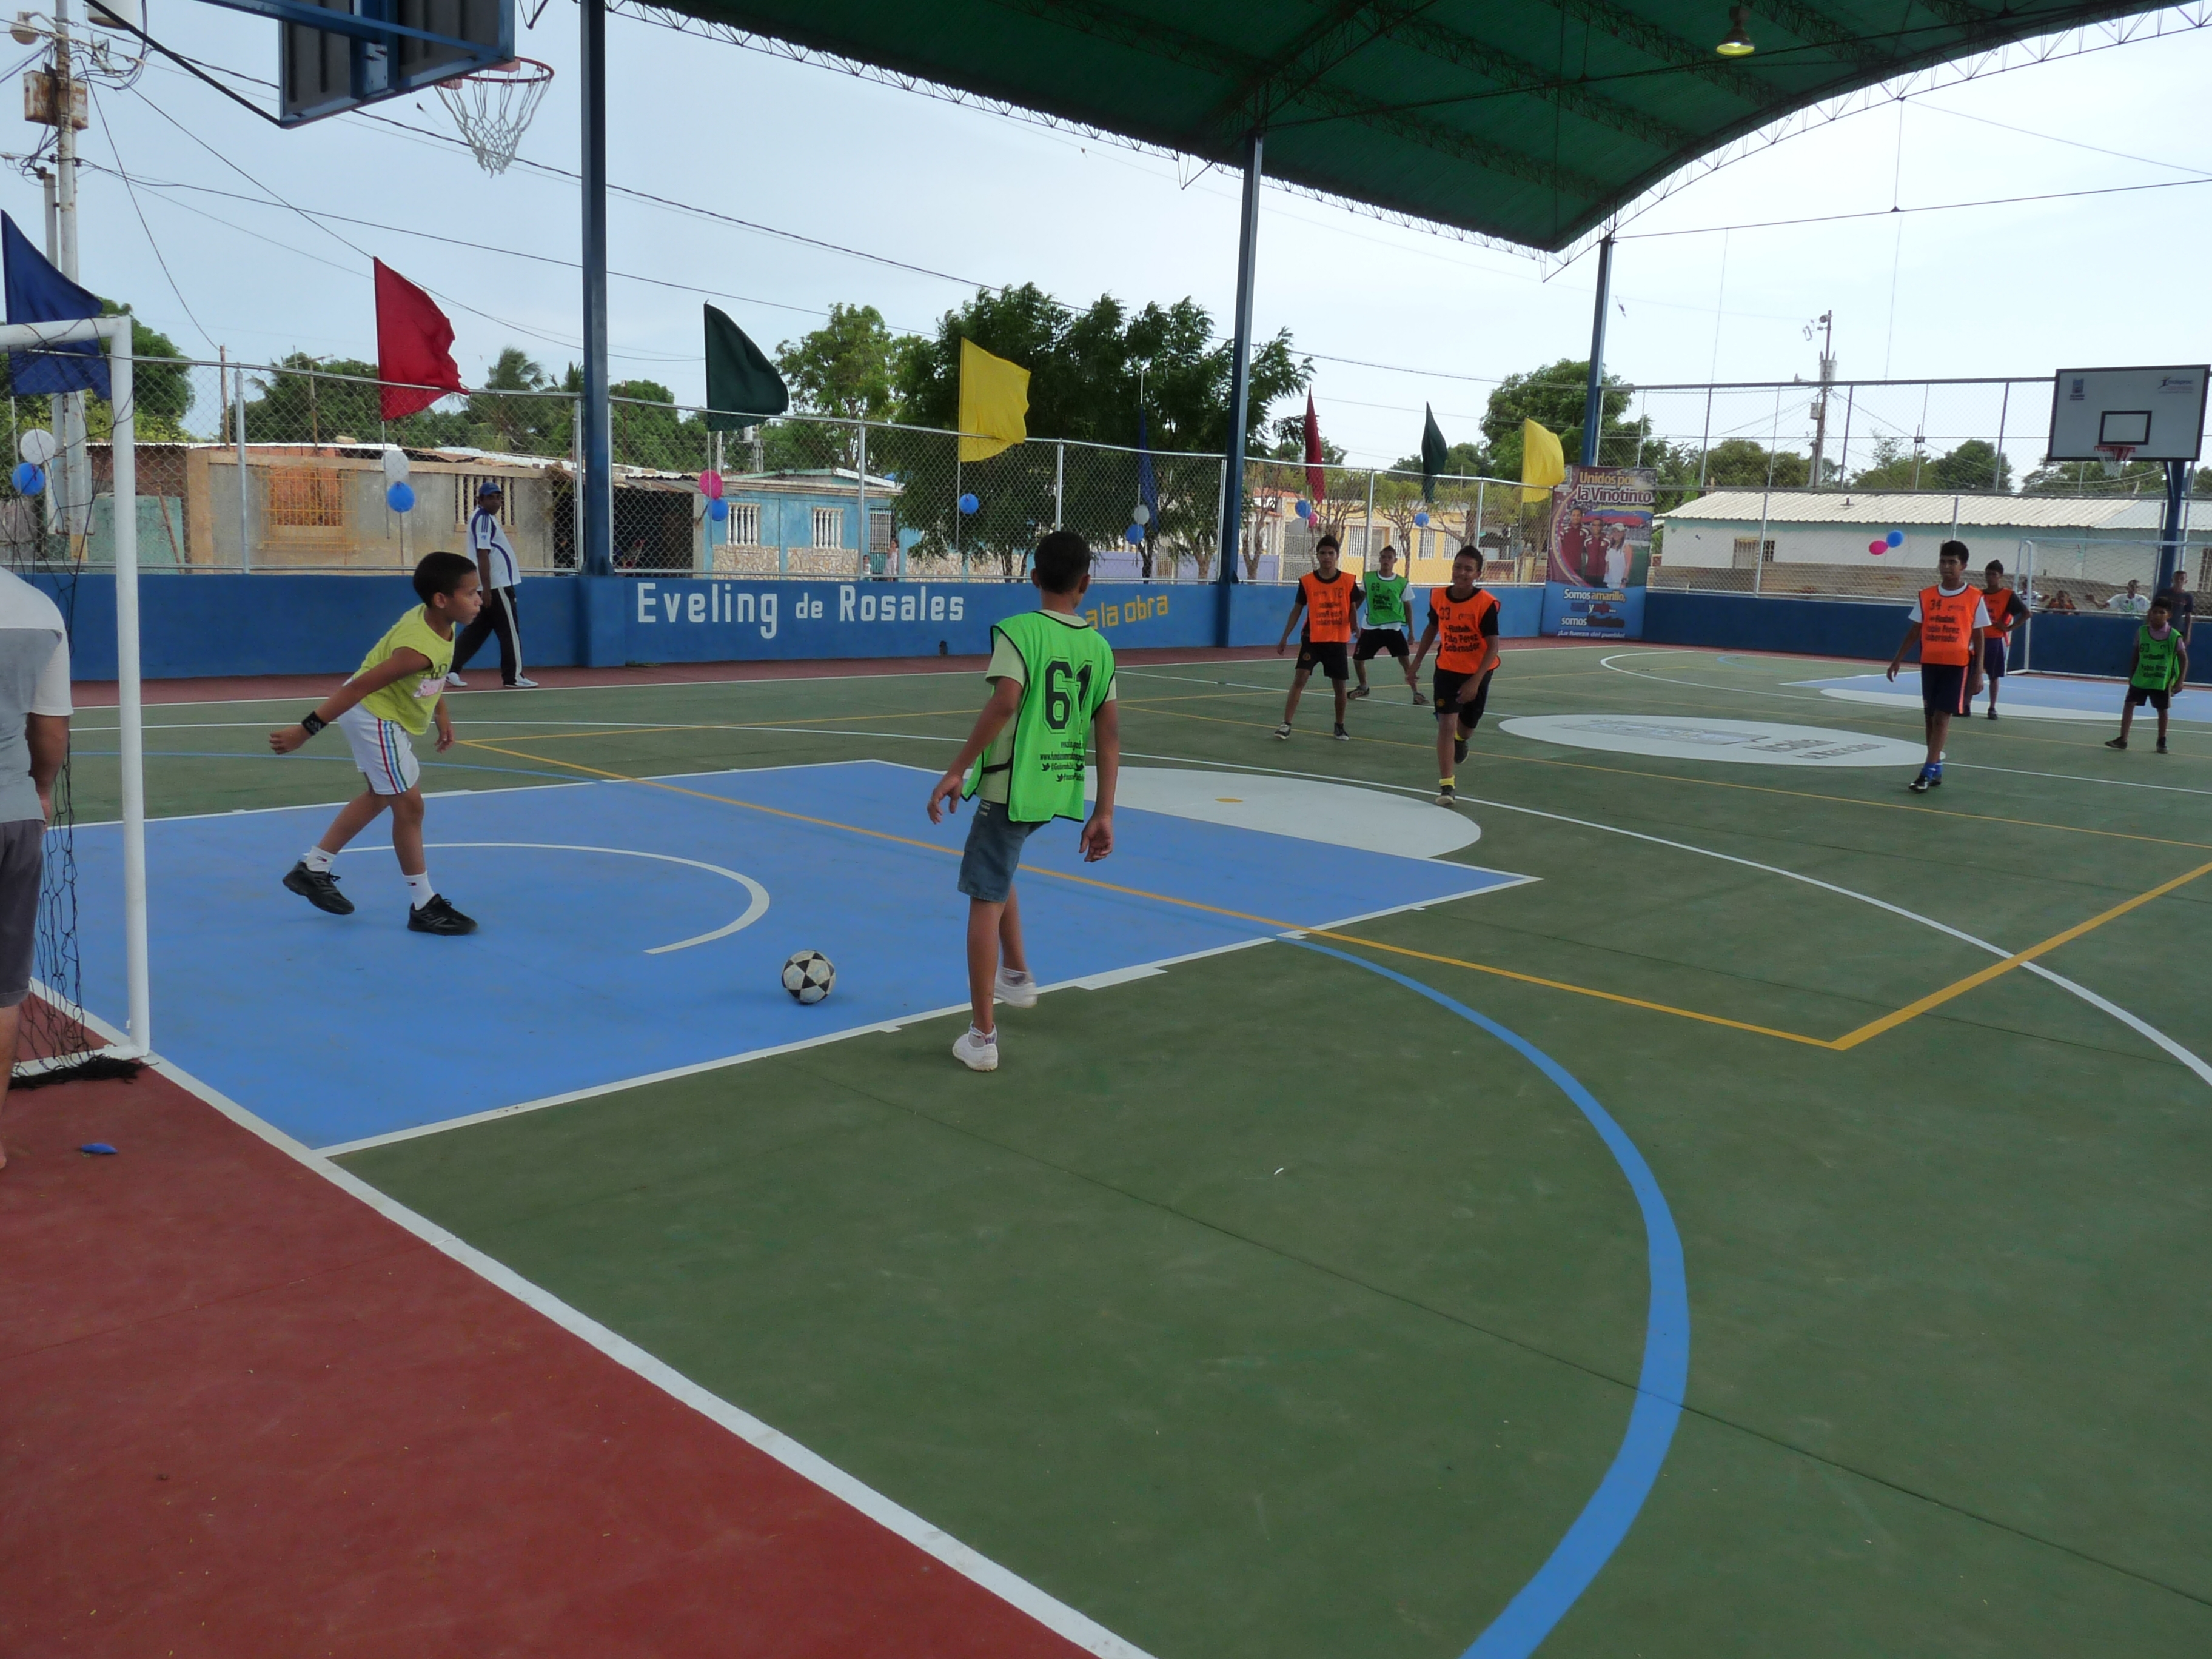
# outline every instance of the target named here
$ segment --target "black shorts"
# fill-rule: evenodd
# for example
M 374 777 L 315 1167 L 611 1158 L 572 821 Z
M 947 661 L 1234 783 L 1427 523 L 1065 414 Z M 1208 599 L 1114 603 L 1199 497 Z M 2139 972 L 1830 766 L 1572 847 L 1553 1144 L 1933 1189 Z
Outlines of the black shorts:
M 2006 672 L 2008 646 L 2006 635 L 1984 635 L 1982 647 L 1984 672 L 1986 678 L 1992 679 L 2002 678 Z
M 1475 674 L 1437 669 L 1432 682 L 1432 699 L 1437 717 L 1441 720 L 1456 712 L 1460 724 L 1471 731 L 1479 722 L 1486 708 L 1488 692 L 1496 671 L 1494 667 L 1482 673 L 1477 685 Z
M 1401 662 L 1407 660 L 1409 647 L 1406 634 L 1402 628 L 1393 627 L 1367 628 L 1361 634 L 1353 654 L 1356 661 L 1365 662 L 1385 652 Z
M 1318 666 L 1328 679 L 1337 682 L 1346 681 L 1349 674 L 1347 646 L 1345 641 L 1302 641 L 1297 661 L 1298 672 L 1310 673 Z
M 1929 664 L 1923 662 L 1919 671 L 1924 711 L 1930 713 L 1943 712 L 1955 714 L 1971 712 L 1968 690 L 1968 664 Z
M 2158 690 L 2132 685 L 2128 688 L 2127 706 L 2130 708 L 2141 708 L 2147 703 L 2154 710 L 2163 713 L 2170 708 L 2171 691 L 2167 690 Z

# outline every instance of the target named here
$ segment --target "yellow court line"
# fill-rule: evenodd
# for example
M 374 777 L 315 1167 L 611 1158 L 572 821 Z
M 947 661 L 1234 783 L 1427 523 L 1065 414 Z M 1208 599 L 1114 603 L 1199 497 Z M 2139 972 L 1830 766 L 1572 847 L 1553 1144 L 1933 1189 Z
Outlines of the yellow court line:
M 1838 1052 L 1858 1046 L 2212 872 L 2209 862 L 1836 1039 L 1825 1039 L 1356 936 L 1138 889 L 1094 878 L 1025 865 L 1017 866 L 1027 873 L 1256 924 L 1274 931 L 1304 934 L 1753 1034 Z M 633 783 L 791 820 L 957 857 L 955 850 L 933 842 L 706 792 L 655 779 L 641 778 L 562 759 L 534 756 L 482 739 L 463 739 L 463 745 L 540 763 L 560 765 L 606 780 Z
M 2212 872 L 2212 862 L 2208 862 L 2100 913 L 1842 1036 L 1829 1046 L 1845 1051 L 1923 1014 L 2084 935 Z
M 1649 779 L 1667 782 L 1759 793 L 1864 807 L 2033 828 L 2197 850 L 2212 851 L 2212 843 L 2183 841 L 2051 823 L 1800 791 L 1512 754 L 1488 748 L 1475 752 L 1488 759 Z M 1273 731 L 1266 723 L 1232 720 L 1173 709 L 1157 710 L 1169 717 L 1237 726 L 1251 730 Z M 1431 751 L 1434 745 L 1382 738 L 1361 737 L 1358 741 Z
M 1017 866 L 1027 873 L 1244 921 L 1279 932 L 1297 933 L 1451 966 L 1692 1020 L 1818 1047 L 1832 1046 L 1821 1039 L 1484 964 L 1127 886 L 1094 878 L 1025 865 Z M 480 739 L 465 739 L 463 744 L 516 758 L 564 766 L 607 780 L 635 783 L 794 821 L 848 832 L 953 857 L 960 854 L 937 843 L 716 794 L 654 779 L 640 778 L 558 758 L 537 757 Z

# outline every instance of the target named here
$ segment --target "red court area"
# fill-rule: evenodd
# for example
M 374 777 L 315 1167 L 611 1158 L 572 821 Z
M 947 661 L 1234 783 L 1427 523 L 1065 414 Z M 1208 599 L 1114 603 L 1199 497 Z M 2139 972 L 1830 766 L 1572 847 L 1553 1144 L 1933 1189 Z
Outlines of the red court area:
M 0 1179 L 0 1654 L 240 1658 L 247 1656 L 973 1656 L 983 1659 L 1060 1659 L 1079 1650 L 526 1307 L 169 1081 L 149 1072 L 136 1080 L 14 1092 L 4 1107 L 9 1167 Z M 113 1144 L 113 1158 L 78 1152 L 91 1141 Z

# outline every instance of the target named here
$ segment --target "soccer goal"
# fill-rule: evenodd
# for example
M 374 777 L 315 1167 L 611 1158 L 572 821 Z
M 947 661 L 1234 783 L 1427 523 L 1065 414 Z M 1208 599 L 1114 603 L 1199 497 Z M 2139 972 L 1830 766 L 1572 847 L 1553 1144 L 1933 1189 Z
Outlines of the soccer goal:
M 134 404 L 130 315 L 0 325 L 0 349 L 21 353 L 96 343 L 106 349 L 112 420 L 112 530 L 116 613 L 127 1021 L 119 1040 L 100 1041 L 111 1030 L 82 1008 L 75 895 L 74 828 L 67 789 L 57 787 L 55 817 L 46 833 L 46 876 L 41 892 L 33 994 L 27 1006 L 18 1045 L 39 1051 L 15 1068 L 17 1079 L 26 1085 L 130 1066 L 150 1051 L 150 994 L 147 912 Z M 73 538 L 72 572 L 82 558 L 82 538 Z

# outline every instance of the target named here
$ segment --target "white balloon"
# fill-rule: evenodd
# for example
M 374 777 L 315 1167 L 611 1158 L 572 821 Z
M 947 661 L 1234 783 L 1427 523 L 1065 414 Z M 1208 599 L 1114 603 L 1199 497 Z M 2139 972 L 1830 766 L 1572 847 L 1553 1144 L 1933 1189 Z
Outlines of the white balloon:
M 22 433 L 19 439 L 19 453 L 21 459 L 42 468 L 58 453 L 59 446 L 53 434 L 46 428 L 32 428 Z
M 1146 506 L 1140 504 L 1134 508 L 1133 514 L 1133 521 L 1140 527 L 1150 523 L 1152 516 L 1152 510 Z
M 404 449 L 395 446 L 387 446 L 383 449 L 382 467 L 385 475 L 390 483 L 404 482 L 410 475 L 410 463 Z

